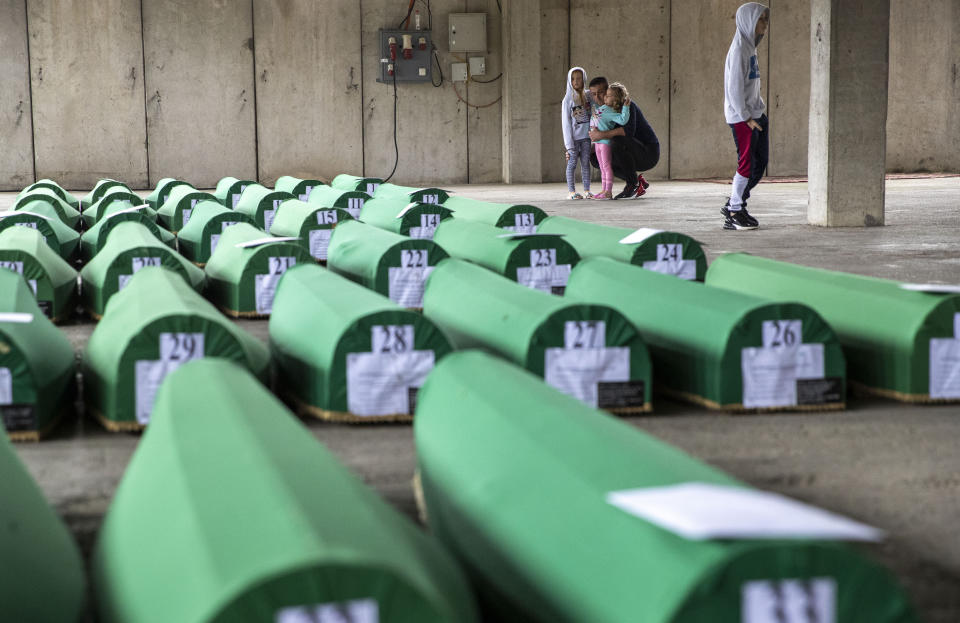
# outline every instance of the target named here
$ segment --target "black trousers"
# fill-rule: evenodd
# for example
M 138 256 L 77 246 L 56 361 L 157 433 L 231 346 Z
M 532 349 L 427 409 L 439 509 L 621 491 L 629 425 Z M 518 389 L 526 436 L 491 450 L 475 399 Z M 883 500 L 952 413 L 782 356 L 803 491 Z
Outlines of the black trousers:
M 616 177 L 625 181 L 628 186 L 637 186 L 637 172 L 646 171 L 655 167 L 659 160 L 660 154 L 659 144 L 645 144 L 631 137 L 617 136 L 610 139 L 613 172 Z M 599 169 L 599 164 L 594 151 L 591 155 L 591 165 Z

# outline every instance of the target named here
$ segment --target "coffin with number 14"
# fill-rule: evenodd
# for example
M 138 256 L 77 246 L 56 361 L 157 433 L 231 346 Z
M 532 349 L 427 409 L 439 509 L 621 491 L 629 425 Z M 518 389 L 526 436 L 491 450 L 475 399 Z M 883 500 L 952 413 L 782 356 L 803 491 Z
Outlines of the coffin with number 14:
M 430 203 L 410 202 L 403 198 L 393 196 L 382 198 L 374 198 L 365 202 L 359 216 L 359 220 L 382 229 L 413 238 L 424 239 L 432 239 L 436 229 L 440 222 L 451 217 L 451 211 L 443 206 Z

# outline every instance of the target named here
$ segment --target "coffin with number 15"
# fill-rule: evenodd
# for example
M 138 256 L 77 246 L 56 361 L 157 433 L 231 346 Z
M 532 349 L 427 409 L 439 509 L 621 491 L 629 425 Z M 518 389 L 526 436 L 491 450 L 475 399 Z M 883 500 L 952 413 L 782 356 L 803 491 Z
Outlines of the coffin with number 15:
M 323 207 L 317 203 L 308 203 L 292 198 L 282 203 L 278 209 L 271 232 L 277 236 L 299 238 L 314 259 L 323 264 L 327 262 L 329 243 L 334 229 L 341 223 L 354 218 L 347 210 L 333 207 Z

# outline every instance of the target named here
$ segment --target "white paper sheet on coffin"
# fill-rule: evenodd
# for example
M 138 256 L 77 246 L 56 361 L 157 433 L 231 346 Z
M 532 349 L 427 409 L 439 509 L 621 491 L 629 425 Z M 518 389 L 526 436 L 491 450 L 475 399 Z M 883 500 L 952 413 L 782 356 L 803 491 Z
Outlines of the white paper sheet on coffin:
M 616 491 L 607 494 L 607 502 L 633 515 L 646 520 L 689 540 L 736 539 L 811 539 L 878 542 L 886 536 L 883 531 L 830 512 L 799 502 L 778 494 L 758 490 L 694 482 L 677 485 Z
M 900 288 L 905 290 L 916 291 L 931 293 L 960 293 L 960 285 L 921 283 L 905 283 L 900 284 Z
M 637 244 L 641 243 L 648 238 L 656 234 L 664 232 L 663 230 L 648 228 L 640 228 L 619 241 L 620 244 Z

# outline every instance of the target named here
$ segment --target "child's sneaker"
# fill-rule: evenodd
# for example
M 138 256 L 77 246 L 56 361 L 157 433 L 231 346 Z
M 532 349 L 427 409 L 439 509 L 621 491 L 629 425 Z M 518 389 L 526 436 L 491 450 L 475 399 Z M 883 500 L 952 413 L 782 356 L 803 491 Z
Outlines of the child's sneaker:
M 573 200 L 580 200 L 584 198 L 580 193 L 576 192 L 570 192 L 568 196 L 568 199 Z
M 589 191 L 586 191 L 584 195 L 584 198 L 587 199 L 594 199 L 596 196 Z
M 755 229 L 759 226 L 755 219 L 747 220 L 749 216 L 743 210 L 733 211 L 727 210 L 722 228 L 725 230 L 750 230 Z
M 748 213 L 745 202 L 741 207 L 740 211 L 741 215 L 745 222 L 755 228 L 758 226 L 758 220 Z M 729 209 L 729 201 L 728 199 L 725 205 L 720 212 L 725 218 L 730 216 L 731 213 Z

